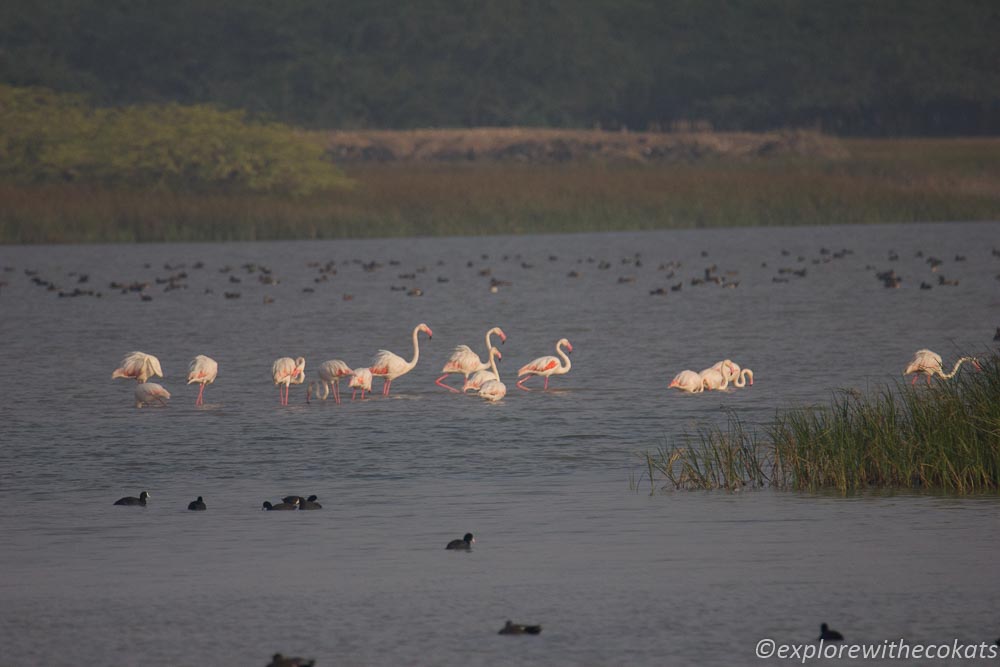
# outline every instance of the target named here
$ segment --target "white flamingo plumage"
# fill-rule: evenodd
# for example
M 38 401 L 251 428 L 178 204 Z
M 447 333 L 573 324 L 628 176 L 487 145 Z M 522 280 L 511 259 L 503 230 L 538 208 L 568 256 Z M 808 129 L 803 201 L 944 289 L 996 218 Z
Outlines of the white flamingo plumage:
M 904 376 L 908 374 L 915 374 L 911 384 L 915 384 L 920 374 L 925 374 L 928 386 L 932 376 L 937 375 L 943 379 L 949 379 L 955 375 L 963 363 L 969 360 L 978 371 L 982 369 L 975 357 L 965 356 L 958 359 L 950 373 L 943 373 L 943 361 L 940 355 L 928 349 L 921 349 L 916 352 L 914 358 L 903 372 Z
M 468 345 L 459 345 L 454 350 L 442 369 L 443 374 L 434 383 L 456 393 L 460 391 L 443 382 L 446 377 L 451 374 L 462 374 L 466 382 L 470 375 L 476 371 L 485 370 L 490 367 L 490 361 L 482 362 L 478 355 Z M 494 347 L 491 341 L 491 335 L 495 334 L 499 336 L 502 344 L 506 342 L 506 336 L 500 327 L 494 327 L 486 332 L 485 338 L 487 351 Z
M 419 360 L 419 352 L 418 333 L 423 332 L 427 334 L 429 339 L 433 336 L 432 330 L 426 324 L 422 323 L 413 328 L 412 339 L 414 351 L 412 359 L 408 362 L 397 354 L 387 350 L 379 350 L 372 359 L 369 366 L 373 376 L 384 377 L 383 395 L 388 396 L 391 384 L 393 380 L 407 373 L 413 369 Z
M 734 382 L 739 375 L 741 370 L 740 366 L 731 360 L 729 358 L 715 363 L 711 368 L 722 372 L 726 375 L 729 382 Z
M 151 405 L 157 402 L 162 405 L 166 405 L 166 403 L 171 397 L 170 393 L 163 387 L 157 383 L 149 382 L 144 382 L 137 385 L 134 392 L 135 402 L 135 407 L 140 408 L 146 405 Z
M 352 402 L 354 399 L 358 390 L 361 389 L 361 398 L 364 399 L 365 391 L 370 392 L 373 378 L 371 371 L 367 368 L 355 369 L 349 383 L 349 387 L 354 390 L 352 393 Z
M 749 376 L 749 385 L 753 386 L 754 380 L 754 374 L 752 370 L 748 368 L 742 368 L 739 372 L 736 378 L 732 382 L 735 387 L 741 388 L 747 385 L 747 376 Z
M 112 372 L 112 379 L 120 378 L 133 379 L 140 383 L 145 383 L 147 379 L 154 376 L 163 377 L 160 363 L 157 357 L 138 351 L 133 351 L 124 356 L 117 369 Z
M 724 390 L 728 387 L 729 381 L 729 376 L 723 370 L 714 368 L 703 369 L 699 374 L 705 389 L 712 390 Z
M 333 359 L 324 362 L 319 365 L 317 370 L 321 383 L 325 385 L 326 389 L 321 399 L 325 401 L 331 388 L 337 405 L 341 402 L 339 390 L 339 383 L 341 379 L 352 375 L 353 371 L 344 361 L 337 359 Z
M 473 373 L 468 377 L 463 385 L 463 393 L 469 391 L 479 391 L 483 384 L 491 380 L 498 380 L 499 378 L 496 362 L 502 358 L 502 355 L 498 348 L 492 346 L 489 351 L 489 358 L 488 369 L 479 370 Z
M 518 388 L 531 391 L 522 384 L 535 375 L 546 377 L 543 390 L 547 390 L 549 379 L 552 375 L 559 375 L 567 373 L 571 368 L 571 361 L 561 348 L 566 347 L 566 352 L 573 352 L 573 347 L 565 337 L 556 342 L 556 353 L 558 357 L 549 355 L 538 358 L 523 366 L 518 372 L 519 379 L 516 384 Z
M 675 388 L 681 391 L 692 393 L 699 393 L 704 391 L 704 383 L 700 374 L 691 370 L 683 370 L 674 377 L 667 388 Z
M 305 361 L 304 357 L 299 357 L 294 359 L 287 357 L 276 359 L 272 366 L 272 375 L 273 383 L 279 387 L 279 397 L 281 405 L 288 405 L 289 389 L 289 384 L 302 384 L 305 379 Z M 282 384 L 285 390 L 282 393 Z
M 217 376 L 218 372 L 218 363 L 213 359 L 204 355 L 197 355 L 190 363 L 187 384 L 196 383 L 200 384 L 199 392 L 194 405 L 199 406 L 204 404 L 203 395 L 206 384 L 213 383 Z

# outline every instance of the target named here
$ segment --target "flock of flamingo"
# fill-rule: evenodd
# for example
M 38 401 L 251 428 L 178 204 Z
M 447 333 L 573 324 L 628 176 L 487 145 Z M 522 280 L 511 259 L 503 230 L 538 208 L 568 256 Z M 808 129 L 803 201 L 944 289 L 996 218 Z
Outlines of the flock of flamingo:
M 318 378 L 307 384 L 306 403 L 315 395 L 325 401 L 332 394 L 337 405 L 341 402 L 339 383 L 346 378 L 354 401 L 360 389 L 362 400 L 372 389 L 373 378 L 383 378 L 382 395 L 388 397 L 393 381 L 411 371 L 420 360 L 419 334 L 423 333 L 432 339 L 433 333 L 428 325 L 420 323 L 412 331 L 413 356 L 409 361 L 388 350 L 378 350 L 367 367 L 353 369 L 341 359 L 331 359 L 320 364 L 317 371 Z M 502 345 L 508 338 L 500 327 L 492 327 L 485 334 L 486 362 L 470 347 L 463 344 L 454 348 L 435 384 L 454 393 L 475 392 L 486 401 L 497 402 L 506 396 L 507 387 L 500 379 L 497 363 L 503 355 L 493 343 L 493 336 L 498 336 Z M 699 372 L 684 369 L 672 379 L 667 387 L 689 393 L 726 390 L 730 385 L 739 388 L 754 384 L 754 372 L 726 358 Z M 164 377 L 158 357 L 137 351 L 126 355 L 111 377 L 133 379 L 138 382 L 134 394 L 136 407 L 166 403 L 172 396 L 162 385 L 148 380 L 153 377 Z M 534 376 L 544 377 L 543 390 L 547 390 L 550 376 L 566 374 L 572 368 L 569 356 L 574 348 L 566 338 L 561 338 L 555 345 L 556 354 L 539 357 L 518 369 L 516 387 L 530 392 L 524 383 Z M 982 370 L 976 358 L 967 356 L 959 358 L 950 373 L 944 373 L 942 357 L 929 349 L 920 349 L 902 374 L 914 376 L 911 385 L 923 374 L 929 386 L 932 376 L 950 380 L 965 362 L 970 362 L 978 370 Z M 290 385 L 306 383 L 305 358 L 280 357 L 272 364 L 272 380 L 279 390 L 279 402 L 288 406 Z M 205 386 L 214 382 L 218 373 L 218 362 L 204 355 L 198 355 L 190 361 L 187 384 L 200 384 L 195 406 L 204 405 Z M 452 375 L 463 375 L 462 389 L 458 389 L 445 381 Z
M 428 325 L 420 323 L 412 331 L 413 356 L 409 361 L 389 350 L 378 350 L 367 367 L 353 369 L 341 359 L 331 359 L 320 364 L 317 371 L 318 378 L 307 385 L 306 401 L 310 402 L 313 395 L 325 401 L 332 392 L 336 404 L 341 402 L 339 383 L 347 377 L 354 401 L 360 389 L 362 400 L 371 389 L 374 377 L 383 378 L 382 395 L 388 397 L 393 380 L 413 370 L 420 359 L 419 334 L 423 333 L 432 339 L 433 333 Z M 507 387 L 500 379 L 497 363 L 503 356 L 491 339 L 495 335 L 504 343 L 507 337 L 499 326 L 487 330 L 485 338 L 488 360 L 484 362 L 474 350 L 466 345 L 456 346 L 442 369 L 442 374 L 434 383 L 454 393 L 475 392 L 486 401 L 495 402 L 506 396 Z M 162 385 L 148 380 L 153 377 L 164 377 L 158 357 L 136 350 L 127 354 L 112 374 L 112 379 L 123 378 L 138 381 L 134 394 L 136 408 L 148 405 L 166 405 L 171 395 Z M 532 391 L 524 383 L 533 376 L 545 377 L 543 390 L 547 390 L 550 376 L 566 374 L 572 367 L 568 355 L 574 349 L 567 339 L 561 338 L 555 345 L 556 356 L 549 355 L 538 358 L 519 368 L 517 387 L 526 391 Z M 302 384 L 306 382 L 305 357 L 283 357 L 275 360 L 272 366 L 272 380 L 279 390 L 279 400 L 282 405 L 288 405 L 291 384 Z M 218 363 L 209 357 L 200 354 L 190 361 L 187 384 L 200 384 L 195 406 L 204 405 L 205 386 L 214 382 L 218 374 Z M 461 391 L 444 381 L 452 375 L 462 375 L 464 379 Z

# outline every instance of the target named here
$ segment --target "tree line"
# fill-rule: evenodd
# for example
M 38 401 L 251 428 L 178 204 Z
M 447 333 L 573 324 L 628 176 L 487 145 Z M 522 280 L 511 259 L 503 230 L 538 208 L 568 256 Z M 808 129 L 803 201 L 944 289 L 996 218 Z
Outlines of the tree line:
M 427 0 L 406 3 L 390 0 L 212 0 L 45 0 L 8 0 L 0 5 L 0 83 L 83 93 L 97 106 L 156 103 L 206 104 L 309 128 L 377 128 L 523 126 L 665 129 L 693 122 L 727 131 L 809 126 L 844 135 L 974 135 L 1000 132 L 1000 8 L 994 0 L 839 0 L 830 3 L 795 0 Z

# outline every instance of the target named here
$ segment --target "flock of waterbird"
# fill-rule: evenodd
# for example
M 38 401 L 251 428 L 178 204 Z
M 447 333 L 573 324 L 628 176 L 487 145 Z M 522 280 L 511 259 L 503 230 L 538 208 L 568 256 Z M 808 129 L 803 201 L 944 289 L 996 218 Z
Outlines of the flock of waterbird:
M 319 364 L 317 378 L 307 385 L 306 401 L 310 402 L 313 395 L 324 401 L 332 394 L 336 403 L 341 403 L 339 383 L 346 378 L 354 401 L 360 389 L 362 400 L 372 389 L 373 378 L 383 378 L 382 395 L 388 397 L 393 381 L 411 371 L 418 364 L 420 353 L 419 334 L 423 333 L 432 339 L 433 333 L 428 325 L 421 323 L 414 328 L 412 334 L 413 353 L 410 361 L 388 350 L 378 350 L 367 367 L 352 369 L 344 360 L 332 359 Z M 503 355 L 493 344 L 492 336 L 498 336 L 502 345 L 508 338 L 500 327 L 494 327 L 486 332 L 487 361 L 482 361 L 476 352 L 464 344 L 456 347 L 442 369 L 442 374 L 434 383 L 454 393 L 475 392 L 486 401 L 495 402 L 506 396 L 507 387 L 500 379 L 497 363 Z M 138 381 L 134 394 L 136 408 L 151 405 L 166 405 L 172 394 L 161 385 L 148 380 L 153 377 L 164 377 L 158 357 L 139 351 L 127 353 L 112 374 L 112 379 L 123 378 Z M 547 390 L 550 376 L 568 373 L 572 366 L 568 355 L 574 348 L 565 337 L 555 344 L 555 355 L 540 356 L 519 369 L 517 387 L 526 391 L 532 390 L 524 384 L 533 376 L 544 377 L 543 390 Z M 279 390 L 279 402 L 288 406 L 290 385 L 306 383 L 306 360 L 301 356 L 296 358 L 284 357 L 275 360 L 272 366 L 272 382 Z M 205 386 L 214 382 L 218 374 L 218 362 L 204 355 L 198 355 L 190 362 L 187 383 L 200 385 L 195 405 L 204 405 Z M 462 375 L 464 379 L 461 391 L 444 381 L 452 375 Z
M 418 363 L 420 354 L 419 334 L 423 333 L 432 339 L 433 333 L 429 326 L 421 322 L 412 331 L 413 354 L 410 361 L 388 350 L 378 350 L 367 367 L 352 369 L 344 360 L 332 359 L 319 364 L 316 379 L 307 384 L 306 403 L 311 402 L 313 395 L 325 401 L 332 394 L 336 403 L 341 403 L 339 383 L 346 378 L 354 401 L 359 390 L 363 399 L 372 389 L 373 378 L 383 378 L 382 395 L 388 397 L 393 381 L 411 371 Z M 499 326 L 486 331 L 487 360 L 483 361 L 472 348 L 464 344 L 456 346 L 442 369 L 442 375 L 435 380 L 435 384 L 454 393 L 475 392 L 486 401 L 497 402 L 506 396 L 507 387 L 500 379 L 497 363 L 503 355 L 493 343 L 493 336 L 498 336 L 502 345 L 508 337 Z M 729 359 L 724 359 L 701 371 L 683 370 L 674 376 L 667 387 L 684 392 L 725 391 L 730 387 L 742 388 L 754 384 L 754 372 Z M 158 357 L 137 350 L 127 354 L 112 374 L 112 379 L 123 378 L 137 380 L 134 396 L 136 408 L 151 405 L 166 405 L 171 395 L 162 385 L 148 380 L 153 377 L 164 377 Z M 548 390 L 550 376 L 568 373 L 572 366 L 569 355 L 574 349 L 565 337 L 555 344 L 556 355 L 540 356 L 519 369 L 516 387 L 531 392 L 525 384 L 532 376 L 544 377 L 543 390 Z M 919 349 L 902 374 L 913 375 L 912 386 L 922 374 L 929 386 L 933 376 L 950 380 L 964 363 L 969 362 L 978 370 L 982 368 L 975 357 L 965 356 L 958 359 L 950 372 L 945 373 L 942 356 L 928 349 Z M 281 357 L 272 364 L 272 382 L 279 390 L 279 402 L 288 406 L 290 386 L 306 382 L 306 360 L 301 357 Z M 195 405 L 204 405 L 205 386 L 214 382 L 218 374 L 218 362 L 204 355 L 198 355 L 190 362 L 187 383 L 200 385 Z M 463 375 L 461 390 L 445 382 L 451 375 Z

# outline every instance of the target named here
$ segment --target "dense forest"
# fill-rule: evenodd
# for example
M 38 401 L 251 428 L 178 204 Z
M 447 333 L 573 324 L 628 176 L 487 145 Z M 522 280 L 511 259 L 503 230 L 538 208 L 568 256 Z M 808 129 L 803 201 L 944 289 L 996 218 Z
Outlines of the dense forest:
M 169 0 L 7 0 L 0 4 L 0 83 L 82 93 L 95 106 L 178 103 L 244 110 L 254 117 L 317 129 L 507 126 L 667 129 L 692 122 L 722 130 L 755 130 L 810 126 L 841 135 L 976 135 L 1000 133 L 1000 4 L 992 0 L 839 0 L 831 3 L 794 0 L 424 0 L 406 3 L 387 0 Z

